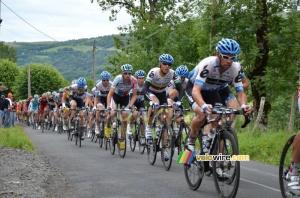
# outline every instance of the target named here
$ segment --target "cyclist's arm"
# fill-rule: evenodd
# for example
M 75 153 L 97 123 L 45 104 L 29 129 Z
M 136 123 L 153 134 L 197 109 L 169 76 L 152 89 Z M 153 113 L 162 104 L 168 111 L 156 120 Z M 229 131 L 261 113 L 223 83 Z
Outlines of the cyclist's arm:
M 182 86 L 182 83 L 180 82 L 175 84 L 176 88 L 176 89 L 178 92 L 179 93 L 178 97 L 178 101 L 181 101 L 184 93 Z
M 113 87 L 111 87 L 107 97 L 107 107 L 110 107 L 111 105 L 111 101 L 113 94 L 115 90 L 115 88 Z
M 131 108 L 134 104 L 136 100 L 137 94 L 137 89 L 133 89 L 132 92 L 132 96 L 130 102 L 130 103 Z
M 194 84 L 192 91 L 192 95 L 195 101 L 200 108 L 205 104 L 206 104 L 204 100 L 203 99 L 201 92 L 202 88 L 202 86 L 197 84 Z
M 143 86 L 143 92 L 145 97 L 148 102 L 152 100 L 151 99 L 150 95 L 148 91 L 151 84 L 149 83 L 151 82 L 145 81 L 144 85 Z

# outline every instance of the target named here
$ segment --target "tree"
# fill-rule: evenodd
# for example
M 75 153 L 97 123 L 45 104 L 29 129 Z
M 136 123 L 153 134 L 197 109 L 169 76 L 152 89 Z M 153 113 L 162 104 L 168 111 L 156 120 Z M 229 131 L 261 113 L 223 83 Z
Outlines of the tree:
M 51 65 L 45 65 L 35 63 L 31 64 L 30 64 L 31 86 L 31 93 L 33 94 L 37 94 L 41 95 L 43 93 L 50 91 L 50 92 L 54 91 L 58 91 L 58 89 L 67 85 L 67 82 L 63 77 L 61 73 Z M 20 70 L 20 74 L 18 77 L 15 82 L 14 90 L 16 90 L 16 93 L 17 97 L 22 98 L 27 98 L 28 90 L 28 86 L 27 69 L 28 65 L 26 65 Z
M 0 42 L 0 59 L 7 59 L 12 62 L 17 63 L 17 57 L 16 52 L 14 48 L 7 45 L 3 42 Z
M 8 60 L 2 59 L 0 59 L 0 80 L 8 89 L 5 93 L 11 92 L 15 93 L 14 92 L 13 86 L 16 79 L 19 74 L 19 69 L 16 63 L 12 62 Z

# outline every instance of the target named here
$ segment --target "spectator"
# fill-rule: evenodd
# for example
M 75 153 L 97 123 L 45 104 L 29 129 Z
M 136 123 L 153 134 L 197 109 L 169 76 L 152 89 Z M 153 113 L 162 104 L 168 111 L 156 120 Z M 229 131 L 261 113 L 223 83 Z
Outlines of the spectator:
M 14 115 L 15 109 L 13 101 L 13 96 L 11 92 L 9 92 L 7 98 L 10 102 L 10 106 L 9 110 L 10 114 L 9 119 L 9 126 L 13 126 L 14 124 Z
M 10 126 L 14 126 L 14 123 L 17 117 L 17 112 L 16 114 L 17 107 L 17 103 L 13 95 L 11 99 L 12 101 L 12 110 L 10 122 Z
M 10 127 L 10 119 L 11 115 L 10 115 L 12 111 L 12 102 L 10 98 L 13 96 L 11 95 L 13 94 L 9 93 L 7 98 L 5 99 L 9 102 L 8 106 L 5 106 L 4 111 L 5 118 L 4 123 L 4 127 L 7 128 L 5 127 Z
M 2 127 L 2 121 L 4 117 L 4 107 L 8 105 L 7 103 L 9 102 L 5 99 L 5 95 L 1 95 L 0 102 L 0 127 Z

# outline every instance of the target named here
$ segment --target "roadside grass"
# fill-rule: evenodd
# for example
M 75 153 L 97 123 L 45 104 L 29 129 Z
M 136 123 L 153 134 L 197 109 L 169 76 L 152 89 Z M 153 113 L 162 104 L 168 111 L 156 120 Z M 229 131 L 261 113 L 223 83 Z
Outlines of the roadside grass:
M 19 126 L 21 125 L 16 125 L 16 126 L 8 128 L 0 128 L 0 146 L 5 147 L 20 149 L 29 150 L 33 150 L 35 149 L 34 145 L 28 136 L 24 131 L 23 127 Z
M 238 132 L 239 150 L 239 154 L 244 155 L 249 155 L 251 160 L 257 161 L 269 164 L 275 165 L 279 165 L 281 155 L 283 148 L 287 141 L 294 133 L 290 133 L 286 131 L 273 132 L 267 131 L 269 132 L 253 132 L 255 133 L 247 132 Z

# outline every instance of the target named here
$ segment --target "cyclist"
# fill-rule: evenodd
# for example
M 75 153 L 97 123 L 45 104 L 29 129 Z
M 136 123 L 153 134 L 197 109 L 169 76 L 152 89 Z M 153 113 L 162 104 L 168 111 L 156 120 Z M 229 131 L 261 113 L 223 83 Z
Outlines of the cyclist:
M 187 97 L 193 109 L 197 114 L 194 118 L 191 125 L 191 132 L 187 142 L 188 149 L 193 151 L 195 146 L 195 139 L 201 125 L 203 125 L 205 121 L 205 114 L 211 114 L 212 108 L 212 104 L 221 103 L 234 109 L 238 109 L 238 103 L 232 93 L 226 89 L 231 81 L 237 93 L 238 100 L 246 115 L 250 114 L 252 110 L 251 106 L 247 105 L 247 97 L 244 92 L 241 74 L 242 73 L 240 64 L 234 61 L 240 50 L 239 44 L 234 39 L 221 39 L 216 46 L 216 56 L 211 56 L 204 59 L 197 65 L 187 85 Z
M 63 87 L 62 89 L 61 87 L 59 90 L 59 94 L 58 92 L 54 97 L 56 109 L 55 123 L 56 123 L 55 131 L 58 131 L 59 121 L 60 116 L 61 118 L 61 111 L 62 103 L 62 99 L 64 91 Z
M 35 123 L 37 126 L 38 122 L 38 117 L 39 103 L 38 99 L 39 101 L 39 97 L 36 93 L 33 98 L 34 99 L 31 99 L 28 109 L 28 111 L 30 115 L 29 118 L 30 116 L 31 123 L 34 123 L 35 120 L 37 122 Z M 33 115 L 30 114 L 34 113 L 33 114 Z M 32 119 L 33 117 L 33 121 Z
M 118 105 L 121 107 L 125 107 L 127 110 L 130 106 L 131 108 L 135 102 L 137 95 L 137 82 L 136 78 L 132 77 L 131 74 L 133 70 L 133 67 L 129 64 L 125 64 L 121 66 L 122 74 L 116 76 L 111 87 L 107 97 L 107 107 L 108 109 L 112 108 L 110 115 L 109 117 L 108 115 L 107 123 L 105 129 L 105 136 L 108 138 L 110 135 L 110 129 L 109 127 L 113 118 L 115 114 L 114 110 L 112 109 L 116 109 Z M 124 126 L 127 126 L 127 123 L 128 111 L 122 111 L 121 115 Z M 129 93 L 132 88 L 132 97 L 130 101 L 129 100 Z M 124 144 L 120 144 L 120 149 L 124 149 L 126 145 Z M 125 131 L 121 133 L 123 134 Z
M 84 128 L 85 130 L 84 123 L 85 125 L 84 118 L 84 113 L 85 109 L 83 107 L 87 108 L 87 105 L 89 101 L 89 99 L 87 96 L 88 92 L 87 91 L 87 83 L 85 79 L 85 78 L 82 77 L 78 78 L 76 85 L 75 83 L 73 84 L 69 87 L 67 89 L 71 91 L 70 96 L 70 103 L 71 113 L 70 117 L 71 121 L 71 127 L 74 126 L 73 119 L 75 117 L 75 113 L 77 112 L 74 111 L 77 107 L 81 109 L 79 113 L 80 123 L 79 121 L 80 129 L 81 139 L 84 140 Z M 62 103 L 62 108 L 66 108 L 65 99 L 67 97 L 63 96 Z M 76 132 L 74 135 L 78 135 Z
M 143 87 L 144 83 L 144 79 L 146 75 L 145 71 L 141 70 L 139 70 L 135 72 L 135 77 L 137 80 L 137 95 L 136 100 L 134 104 L 135 108 L 136 106 L 137 110 L 140 110 L 145 109 L 144 98 Z M 138 111 L 134 111 L 130 118 L 130 122 L 127 126 L 127 132 L 129 136 L 129 138 L 132 138 L 132 125 L 135 120 L 138 116 Z M 143 117 L 142 119 L 144 119 L 144 114 Z M 142 144 L 144 143 L 143 141 Z
M 178 95 L 179 95 L 175 85 L 174 80 L 171 80 L 171 81 L 166 89 L 167 95 L 168 104 L 171 105 L 173 105 L 173 103 L 178 101 Z M 184 65 L 180 65 L 175 71 L 175 74 L 180 77 L 183 90 L 184 91 L 185 91 L 187 83 L 188 83 L 188 76 L 189 72 L 188 68 Z M 175 111 L 176 117 L 178 117 L 179 111 Z M 180 123 L 180 119 L 177 119 L 176 121 L 179 126 Z
M 179 94 L 178 98 L 178 102 L 173 103 L 176 107 L 181 105 L 181 100 L 183 95 L 183 91 L 180 78 L 175 74 L 174 70 L 170 69 L 174 61 L 173 57 L 168 54 L 162 54 L 159 58 L 159 67 L 152 68 L 148 73 L 143 89 L 144 94 L 150 105 L 149 110 L 148 124 L 146 127 L 146 136 L 148 140 L 152 141 L 152 131 L 151 127 L 155 114 L 158 109 L 159 104 L 167 104 L 166 88 L 172 79 L 174 81 L 177 90 Z M 164 152 L 164 157 L 165 161 L 169 160 L 168 152 Z M 171 124 L 170 116 L 167 113 L 167 120 L 168 124 Z M 152 112 L 152 106 L 154 106 L 154 112 Z M 154 131 L 160 131 L 159 127 Z
M 288 186 L 290 192 L 295 195 L 300 196 L 300 191 L 299 176 L 300 176 L 298 171 L 300 162 L 300 132 L 298 132 L 294 139 L 292 149 L 292 160 L 289 171 L 288 172 L 286 176 L 287 181 L 289 181 Z
M 67 121 L 69 113 L 70 103 L 70 86 L 64 88 L 64 91 L 62 99 L 62 105 L 63 121 L 63 130 L 66 131 L 68 130 L 68 121 Z M 73 84 L 74 79 L 72 82 L 72 86 Z M 76 82 L 77 84 L 77 79 Z
M 114 82 L 110 81 L 111 75 L 109 72 L 105 71 L 103 71 L 100 75 L 101 82 L 100 80 L 96 85 L 95 96 L 94 103 L 94 107 L 93 109 L 101 110 L 105 108 L 107 105 L 107 96 L 113 83 Z M 98 111 L 96 111 L 96 119 L 95 134 L 98 135 L 99 135 L 100 131 L 99 130 L 100 116 L 100 112 Z
M 41 124 L 42 120 L 45 120 L 43 121 L 48 122 L 47 118 L 48 112 L 48 100 L 47 93 L 43 93 L 41 98 L 39 98 L 39 125 L 38 129 L 41 129 Z
M 54 91 L 51 94 L 49 91 L 50 95 L 48 95 L 48 101 L 49 117 L 50 126 L 51 128 L 53 123 L 52 122 L 54 114 L 54 110 L 56 109 L 55 100 L 54 98 L 57 93 L 58 92 Z

